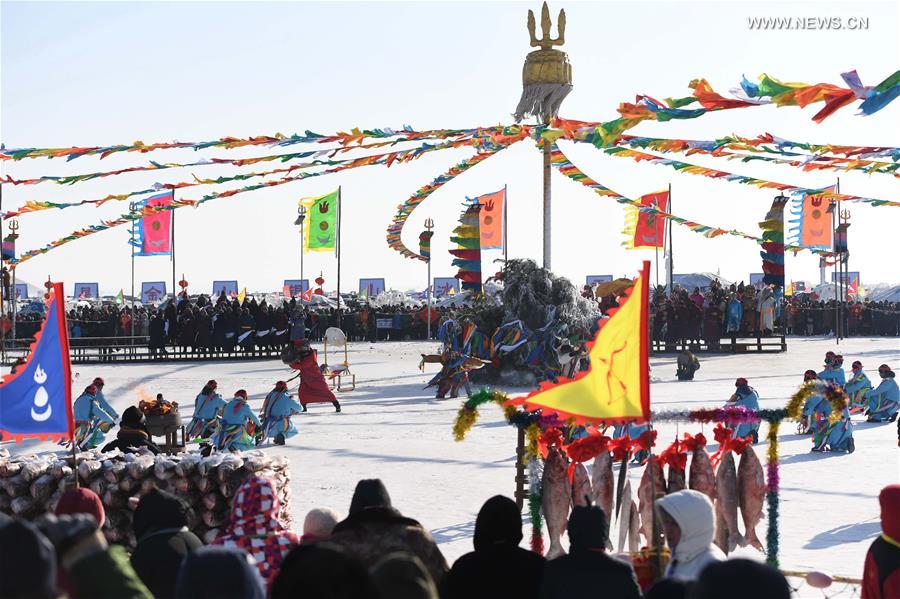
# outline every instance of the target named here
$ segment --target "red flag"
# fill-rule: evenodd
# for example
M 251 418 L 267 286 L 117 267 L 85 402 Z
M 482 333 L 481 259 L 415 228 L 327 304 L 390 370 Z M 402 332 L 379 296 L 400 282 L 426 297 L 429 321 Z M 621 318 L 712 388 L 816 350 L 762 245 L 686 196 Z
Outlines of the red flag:
M 309 287 L 306 291 L 301 294 L 301 299 L 308 302 L 312 301 L 313 289 Z
M 666 219 L 652 212 L 642 212 L 636 207 L 631 207 L 626 218 L 626 227 L 624 232 L 627 237 L 624 245 L 630 249 L 651 249 L 664 247 L 665 237 L 665 227 Z M 653 207 L 663 212 L 667 212 L 669 195 L 667 190 L 642 195 L 639 199 L 641 206 Z

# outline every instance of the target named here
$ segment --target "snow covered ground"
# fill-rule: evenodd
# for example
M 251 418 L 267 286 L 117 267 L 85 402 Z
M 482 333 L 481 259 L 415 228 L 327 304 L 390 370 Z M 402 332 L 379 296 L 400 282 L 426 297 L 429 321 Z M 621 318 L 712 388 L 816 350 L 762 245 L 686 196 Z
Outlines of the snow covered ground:
M 429 527 L 449 561 L 470 550 L 475 517 L 483 501 L 495 494 L 513 495 L 515 434 L 494 405 L 481 409 L 481 418 L 463 443 L 454 442 L 451 427 L 462 400 L 435 400 L 423 387 L 437 366 L 428 364 L 424 374 L 418 370 L 419 354 L 436 349 L 432 342 L 352 344 L 349 359 L 359 383 L 355 391 L 339 394 L 344 412 L 336 414 L 330 404 L 315 404 L 295 420 L 301 432 L 284 447 L 269 446 L 265 451 L 286 454 L 291 460 L 294 514 L 299 527 L 308 509 L 328 505 L 345 515 L 357 479 L 378 477 L 384 480 L 398 509 Z M 809 438 L 794 434 L 795 424 L 786 422 L 781 431 L 781 561 L 784 568 L 818 568 L 849 576 L 860 576 L 867 546 L 879 532 L 878 490 L 900 479 L 896 424 L 872 425 L 857 420 L 854 424 L 857 451 L 853 455 L 811 454 Z M 874 378 L 880 363 L 900 364 L 898 339 L 856 339 L 835 343 L 827 339 L 790 339 L 788 354 L 701 356 L 702 366 L 693 382 L 676 382 L 674 357 L 652 357 L 652 405 L 657 409 L 717 406 L 732 394 L 735 377 L 746 376 L 762 397 L 762 407 L 782 407 L 800 383 L 806 368 L 820 369 L 825 351 L 836 350 L 844 355 L 846 365 L 859 358 Z M 290 377 L 289 369 L 276 361 L 246 362 L 76 366 L 78 392 L 97 375 L 106 379 L 105 394 L 119 412 L 138 402 L 140 394 L 161 392 L 190 415 L 196 395 L 208 379 L 215 378 L 224 397 L 245 387 L 256 410 L 276 380 Z M 676 433 L 700 431 L 701 425 L 659 426 L 659 444 L 667 445 Z M 56 450 L 49 445 L 27 442 L 8 448 L 17 453 Z M 642 469 L 629 471 L 636 490 Z M 756 450 L 762 461 L 766 450 L 762 443 Z M 765 520 L 757 531 L 765 540 Z M 759 438 L 766 437 L 764 423 Z

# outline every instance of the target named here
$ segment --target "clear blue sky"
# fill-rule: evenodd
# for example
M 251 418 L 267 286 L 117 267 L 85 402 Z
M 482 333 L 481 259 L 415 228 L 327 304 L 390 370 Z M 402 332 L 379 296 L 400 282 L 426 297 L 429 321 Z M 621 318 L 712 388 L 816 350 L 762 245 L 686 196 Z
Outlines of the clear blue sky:
M 155 3 L 1 3 L 0 139 L 9 147 L 87 145 L 178 140 L 187 141 L 311 130 L 324 133 L 355 127 L 462 127 L 508 123 L 521 91 L 521 66 L 529 47 L 524 17 L 540 3 L 342 3 Z M 898 67 L 898 11 L 896 3 L 630 2 L 553 2 L 550 11 L 568 10 L 567 50 L 574 68 L 575 89 L 563 105 L 562 116 L 587 120 L 614 119 L 616 106 L 642 92 L 657 97 L 686 95 L 688 81 L 704 76 L 721 92 L 763 72 L 788 81 L 840 83 L 839 73 L 856 67 L 865 83 L 875 84 Z M 296 199 L 344 187 L 342 288 L 355 288 L 359 277 L 385 277 L 390 288 L 425 288 L 425 264 L 403 259 L 385 246 L 385 230 L 399 202 L 470 152 L 456 149 L 389 169 L 375 167 L 245 194 L 177 212 L 178 266 L 197 291 L 207 291 L 213 279 L 237 279 L 251 290 L 279 290 L 282 280 L 299 276 Z M 433 244 L 434 276 L 450 276 L 449 237 L 464 198 L 510 186 L 510 256 L 540 258 L 540 154 L 525 141 L 472 170 L 430 197 L 411 217 L 405 238 L 411 247 L 426 216 L 438 223 Z M 604 156 L 587 146 L 567 151 L 590 176 L 632 197 L 672 185 L 674 213 L 704 223 L 756 233 L 773 193 Z M 795 140 L 866 145 L 897 145 L 898 104 L 870 117 L 857 117 L 849 107 L 818 126 L 809 120 L 818 108 L 757 108 L 716 113 L 694 121 L 643 124 L 632 132 L 663 137 L 711 138 L 732 133 L 751 136 L 766 132 Z M 581 283 L 588 274 L 632 274 L 650 253 L 621 250 L 623 208 L 554 173 L 554 270 Z M 130 285 L 130 255 L 125 227 L 78 241 L 22 265 L 18 276 L 35 284 L 49 276 L 71 283 L 97 280 L 106 294 Z M 853 206 L 851 270 L 860 270 L 864 282 L 897 280 L 895 236 L 900 218 L 897 209 Z M 236 169 L 204 167 L 106 178 L 74 186 L 4 187 L 3 209 L 31 200 L 75 201 L 206 175 L 230 174 Z M 759 246 L 733 237 L 709 240 L 675 227 L 676 272 L 720 270 L 727 279 L 743 279 L 760 269 Z M 46 212 L 21 217 L 20 250 L 29 249 L 126 210 L 124 202 Z M 2 173 L 22 177 L 108 170 L 153 160 L 180 161 L 196 159 L 194 152 L 169 151 L 146 155 L 124 154 L 106 159 L 82 158 L 73 162 L 37 160 L 2 165 Z M 868 31 L 762 32 L 748 30 L 750 16 L 829 16 L 869 18 Z M 692 157 L 692 161 L 740 173 L 812 187 L 832 184 L 835 173 L 805 173 L 770 164 L 743 164 Z M 899 200 L 896 178 L 842 173 L 843 192 Z M 170 261 L 160 257 L 138 259 L 137 281 L 170 280 Z M 817 258 L 802 255 L 788 260 L 788 278 L 818 280 Z M 323 270 L 327 288 L 334 288 L 335 262 L 330 254 L 306 257 L 307 275 Z M 207 151 L 204 156 L 261 155 L 267 149 Z M 191 188 L 182 197 L 197 198 L 211 188 Z

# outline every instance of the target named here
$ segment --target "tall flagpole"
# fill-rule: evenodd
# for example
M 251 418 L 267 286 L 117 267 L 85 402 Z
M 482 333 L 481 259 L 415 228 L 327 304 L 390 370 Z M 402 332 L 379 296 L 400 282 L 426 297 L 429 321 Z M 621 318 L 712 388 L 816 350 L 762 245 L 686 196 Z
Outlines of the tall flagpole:
M 172 273 L 172 289 L 174 304 L 177 308 L 176 280 L 176 276 L 175 237 L 175 213 L 173 208 L 171 211 L 171 251 Z M 175 197 L 175 193 L 173 188 L 172 193 L 172 198 L 171 202 L 174 203 Z
M 135 220 L 137 204 L 135 202 L 131 202 L 129 206 L 131 213 L 132 226 L 131 231 L 131 336 L 134 337 L 135 319 Z M 132 338 L 132 344 L 134 341 Z
M 337 215 L 336 238 L 337 270 L 337 307 L 338 321 L 337 319 L 338 328 L 342 329 L 341 298 L 340 286 L 341 282 L 341 187 L 339 185 L 337 199 Z
M 839 285 L 841 265 L 840 264 L 841 259 L 837 251 L 837 227 L 840 205 L 838 201 L 831 200 L 832 216 L 832 249 L 834 250 L 835 262 L 835 268 L 833 273 L 834 283 L 835 318 L 834 323 L 835 343 L 839 344 L 841 336 L 840 325 L 840 301 L 838 289 Z M 835 186 L 835 192 L 840 194 L 840 182 L 838 176 Z
M 430 243 L 431 237 L 430 233 L 434 227 L 434 223 L 432 219 L 428 218 L 425 222 L 425 227 L 429 234 L 428 238 L 429 250 L 427 260 L 427 285 L 426 289 L 427 297 L 427 340 L 431 340 L 432 310 L 432 289 L 431 266 L 431 252 Z
M 505 267 L 508 261 L 508 221 L 507 217 L 508 211 L 508 202 L 507 185 L 504 185 L 503 208 L 503 219 L 502 223 L 503 231 L 503 237 L 502 235 L 503 243 L 504 267 Z
M 667 269 L 667 283 L 668 293 L 671 295 L 674 289 L 674 267 L 673 252 L 672 229 L 672 224 L 671 219 L 666 219 L 667 227 L 668 248 Z M 668 187 L 668 212 L 672 214 L 672 201 L 671 182 Z

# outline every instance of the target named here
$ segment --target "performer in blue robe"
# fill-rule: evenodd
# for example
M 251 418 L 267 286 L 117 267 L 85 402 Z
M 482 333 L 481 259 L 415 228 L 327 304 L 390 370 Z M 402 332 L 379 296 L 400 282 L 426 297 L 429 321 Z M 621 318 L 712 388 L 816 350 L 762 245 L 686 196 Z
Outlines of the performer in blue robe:
M 225 400 L 216 391 L 218 383 L 214 380 L 209 380 L 196 398 L 195 403 L 193 417 L 187 428 L 186 432 L 188 439 L 208 439 L 216 429 L 216 422 L 222 409 L 226 404 Z
M 741 406 L 749 410 L 759 410 L 759 396 L 756 390 L 749 386 L 747 379 L 742 377 L 737 379 L 735 383 L 736 391 L 727 402 L 727 406 Z M 734 438 L 743 438 L 751 435 L 753 444 L 758 443 L 758 437 L 759 421 L 750 423 L 742 423 L 738 425 L 728 425 L 734 432 Z
M 255 445 L 255 439 L 260 432 L 261 424 L 259 420 L 247 403 L 247 394 L 245 390 L 238 390 L 232 399 L 224 407 L 218 429 L 214 436 L 214 442 L 217 449 L 221 451 L 226 450 L 238 450 L 242 451 L 252 449 Z
M 820 395 L 814 393 L 806 399 L 802 413 L 801 422 L 798 428 L 798 434 L 814 434 L 817 422 L 816 415 L 816 409 L 818 405 L 824 398 Z M 812 380 L 816 380 L 818 377 L 815 371 L 810 369 L 804 373 L 804 383 Z
M 743 316 L 743 305 L 733 292 L 730 296 L 726 309 L 726 333 L 737 333 L 740 329 Z
M 849 410 L 851 415 L 864 412 L 868 406 L 868 402 L 865 398 L 866 393 L 872 389 L 871 381 L 863 370 L 863 364 L 859 361 L 854 361 L 852 365 L 852 378 L 844 385 L 844 389 L 848 396 L 850 403 Z
M 876 389 L 868 391 L 865 396 L 868 401 L 868 422 L 891 422 L 896 419 L 900 405 L 900 391 L 895 380 L 895 374 L 887 364 L 882 364 L 879 368 L 879 374 L 882 380 Z
M 101 407 L 100 403 L 97 399 L 97 388 L 92 384 L 73 402 L 73 414 L 75 422 L 75 442 L 78 449 L 83 450 L 94 448 L 102 443 L 106 434 L 115 423 L 115 419 Z
M 855 450 L 855 446 L 852 434 L 852 424 L 848 407 L 846 404 L 842 411 L 840 420 L 835 423 L 828 423 L 828 416 L 825 416 L 826 427 L 825 436 L 825 443 L 830 451 L 844 451 L 851 453 Z M 831 402 L 821 402 L 824 404 Z
M 287 384 L 283 381 L 278 381 L 273 390 L 266 397 L 260 413 L 260 419 L 262 423 L 262 430 L 261 441 L 272 437 L 276 445 L 284 445 L 286 439 L 296 435 L 298 431 L 291 420 L 292 416 L 303 412 L 303 407 L 291 397 L 287 390 Z
M 818 378 L 827 381 L 832 381 L 836 384 L 843 386 L 846 382 L 845 373 L 842 367 L 843 361 L 843 357 L 835 354 L 829 351 L 826 355 L 825 360 L 825 367 L 823 371 L 818 374 Z
M 102 409 L 114 419 L 118 420 L 119 415 L 115 409 L 111 406 L 105 398 L 103 391 L 105 384 L 104 380 L 100 377 L 96 377 L 92 383 L 97 390 L 96 399 Z

